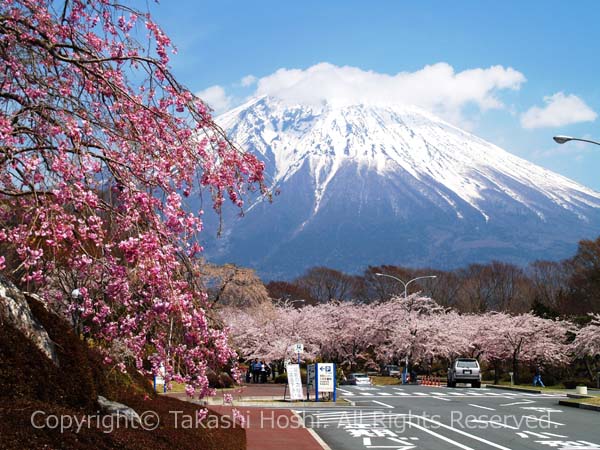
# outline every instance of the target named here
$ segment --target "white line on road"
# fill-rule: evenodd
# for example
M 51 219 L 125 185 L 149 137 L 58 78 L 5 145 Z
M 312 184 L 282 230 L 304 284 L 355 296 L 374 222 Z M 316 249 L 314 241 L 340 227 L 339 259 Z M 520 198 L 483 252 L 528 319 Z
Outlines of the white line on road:
M 469 404 L 469 406 L 470 406 L 487 410 L 494 411 L 496 410 L 493 408 L 483 406 L 474 404 Z
M 536 420 L 541 422 L 545 422 L 551 424 L 557 425 L 560 426 L 564 426 L 565 424 L 548 420 L 549 419 L 540 418 L 533 416 L 523 416 L 524 418 L 529 419 Z
M 515 430 L 519 430 L 519 428 L 517 427 L 511 426 L 500 422 L 481 420 L 477 419 L 475 420 L 469 420 L 469 423 L 480 423 L 491 424 L 502 427 Z
M 527 401 L 516 402 L 504 404 L 499 405 L 502 406 L 509 406 L 520 405 L 534 403 L 536 402 L 531 400 L 525 400 Z
M 393 410 L 394 406 L 389 405 L 385 403 L 375 400 L 372 400 L 372 402 L 388 408 L 392 408 Z
M 462 435 L 466 436 L 472 439 L 477 440 L 493 447 L 503 450 L 512 450 L 508 448 L 487 440 L 479 437 L 475 435 L 462 431 L 429 418 L 421 416 L 418 416 L 419 418 L 424 420 L 435 424 L 439 426 L 455 432 Z
M 451 401 L 450 399 L 437 396 L 433 396 L 430 398 L 434 398 L 440 400 L 447 401 Z
M 411 421 L 410 424 L 411 427 L 414 427 L 440 439 L 456 446 L 465 450 L 474 450 L 472 448 L 462 444 L 435 432 L 428 429 Z

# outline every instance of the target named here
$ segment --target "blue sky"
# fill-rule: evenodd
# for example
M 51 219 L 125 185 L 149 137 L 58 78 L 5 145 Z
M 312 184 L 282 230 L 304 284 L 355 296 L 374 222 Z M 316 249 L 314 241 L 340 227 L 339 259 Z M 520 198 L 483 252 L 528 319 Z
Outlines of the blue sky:
M 600 191 L 600 146 L 571 143 L 559 146 L 550 139 L 558 134 L 600 139 L 600 53 L 600 2 L 590 0 L 573 2 L 561 1 L 301 1 L 233 1 L 203 2 L 187 0 L 170 1 L 150 5 L 152 14 L 178 47 L 179 52 L 171 61 L 177 77 L 194 92 L 204 93 L 208 102 L 220 112 L 259 92 L 272 92 L 299 79 L 306 87 L 326 77 L 351 77 L 359 83 L 342 81 L 348 95 L 362 83 L 377 97 L 377 86 L 382 86 L 400 101 L 414 101 L 507 150 Z M 321 87 L 321 95 L 328 96 L 327 87 Z M 307 93 L 296 89 L 295 96 Z

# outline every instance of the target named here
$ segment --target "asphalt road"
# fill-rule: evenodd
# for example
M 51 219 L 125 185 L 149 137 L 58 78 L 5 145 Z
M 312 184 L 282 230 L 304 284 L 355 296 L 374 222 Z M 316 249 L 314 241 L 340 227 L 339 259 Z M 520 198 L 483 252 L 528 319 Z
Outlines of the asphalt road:
M 600 450 L 600 412 L 558 406 L 560 395 L 524 393 L 505 390 L 416 386 L 404 386 L 366 387 L 345 386 L 337 391 L 343 397 L 356 403 L 354 407 L 338 407 L 298 409 L 297 413 L 303 417 L 306 425 L 314 430 L 332 450 L 375 449 L 392 449 L 403 450 L 416 449 L 431 450 L 460 448 L 465 450 L 494 449 L 525 449 Z

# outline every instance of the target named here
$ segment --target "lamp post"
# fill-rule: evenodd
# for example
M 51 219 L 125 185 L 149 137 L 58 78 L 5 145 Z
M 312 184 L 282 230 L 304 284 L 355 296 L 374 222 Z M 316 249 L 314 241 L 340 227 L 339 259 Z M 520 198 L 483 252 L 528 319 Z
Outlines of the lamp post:
M 406 282 L 394 276 L 386 274 L 380 273 L 375 273 L 376 276 L 384 277 L 388 277 L 394 279 L 399 282 L 404 286 L 404 298 L 407 298 L 407 289 L 409 284 L 415 281 L 422 279 L 432 278 L 436 278 L 438 277 L 434 275 L 422 276 L 414 278 Z
M 401 283 L 404 287 L 404 298 L 407 299 L 407 289 L 409 284 L 420 279 L 437 278 L 437 276 L 433 275 L 423 276 L 417 277 L 412 279 L 407 282 L 405 282 L 397 277 L 387 274 L 379 273 L 375 273 L 376 276 L 383 277 L 388 277 L 393 279 Z M 405 368 L 403 374 L 403 378 L 402 380 L 403 384 L 407 384 L 408 366 L 409 361 L 408 356 L 408 351 L 405 357 Z
M 580 138 L 571 137 L 569 136 L 558 135 L 553 137 L 554 141 L 559 144 L 563 144 L 570 141 L 579 141 L 593 144 L 600 145 L 600 142 L 599 142 L 592 140 Z

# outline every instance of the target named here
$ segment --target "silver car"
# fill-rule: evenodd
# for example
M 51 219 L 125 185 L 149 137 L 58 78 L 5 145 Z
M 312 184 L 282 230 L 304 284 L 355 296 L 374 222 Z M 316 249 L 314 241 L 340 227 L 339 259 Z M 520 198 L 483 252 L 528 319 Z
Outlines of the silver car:
M 399 377 L 401 373 L 400 369 L 398 365 L 386 365 L 381 372 L 383 376 L 386 376 Z
M 371 380 L 369 376 L 365 373 L 352 373 L 348 376 L 346 384 L 359 386 L 362 385 L 371 385 Z
M 456 387 L 456 383 L 470 383 L 473 388 L 481 388 L 481 371 L 479 363 L 476 359 L 468 358 L 457 358 L 452 364 L 452 366 L 448 368 L 448 387 Z

